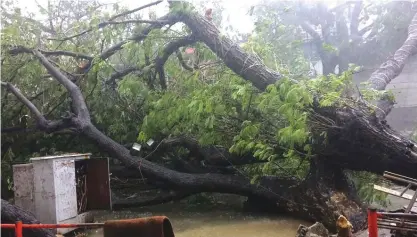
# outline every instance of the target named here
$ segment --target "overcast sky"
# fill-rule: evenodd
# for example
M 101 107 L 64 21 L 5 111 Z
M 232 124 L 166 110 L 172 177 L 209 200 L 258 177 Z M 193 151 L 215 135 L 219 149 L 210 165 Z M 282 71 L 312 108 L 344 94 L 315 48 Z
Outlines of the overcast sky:
M 247 33 L 251 32 L 254 26 L 253 21 L 247 14 L 251 6 L 255 5 L 261 2 L 261 0 L 222 0 L 223 7 L 225 8 L 223 19 L 229 19 L 229 23 L 235 29 L 242 33 Z M 99 0 L 99 2 L 106 3 L 118 3 L 122 5 L 126 6 L 131 9 L 156 1 L 157 0 Z M 34 12 L 37 8 L 37 3 L 41 5 L 46 7 L 48 0 L 16 0 L 23 10 L 28 10 Z M 149 11 L 155 11 L 159 17 L 160 16 L 166 13 L 168 9 L 168 4 L 166 0 L 164 2 L 141 11 L 146 17 Z M 326 2 L 328 6 L 334 5 L 341 2 L 347 0 L 322 0 L 322 2 Z M 212 5 L 212 1 L 206 0 L 190 0 L 193 2 L 203 2 L 208 8 Z M 309 2 L 313 2 L 318 0 L 303 0 Z
M 224 16 L 226 19 L 229 15 L 230 23 L 233 27 L 241 32 L 249 33 L 253 28 L 253 23 L 247 13 L 251 6 L 255 4 L 261 0 L 223 0 L 222 3 L 225 9 Z M 100 2 L 105 3 L 113 3 L 117 2 L 121 5 L 127 6 L 131 9 L 144 5 L 151 2 L 153 2 L 156 0 L 99 0 Z M 48 0 L 15 0 L 23 10 L 28 10 L 33 13 L 37 7 L 37 2 L 41 5 L 46 7 Z M 167 12 L 167 1 L 165 0 L 164 2 L 157 5 L 141 11 L 146 17 L 148 12 L 149 11 L 155 11 L 159 17 L 160 16 Z M 212 1 L 194 0 L 192 2 L 202 2 L 209 7 L 212 5 Z

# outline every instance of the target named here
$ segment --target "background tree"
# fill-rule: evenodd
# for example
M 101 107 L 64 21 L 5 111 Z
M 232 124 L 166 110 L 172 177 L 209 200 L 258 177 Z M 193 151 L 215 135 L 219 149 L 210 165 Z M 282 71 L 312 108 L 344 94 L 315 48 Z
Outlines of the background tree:
M 321 2 L 289 1 L 265 1 L 258 6 L 254 6 L 253 11 L 258 27 L 265 27 L 262 36 L 268 42 L 284 42 L 285 37 L 294 44 L 286 44 L 290 47 L 298 46 L 297 48 L 303 50 L 307 59 L 315 64 L 319 59 L 322 64 L 323 74 L 340 73 L 347 70 L 351 63 L 363 66 L 376 66 L 386 60 L 387 55 L 393 54 L 403 43 L 407 36 L 407 29 L 412 17 L 416 11 L 413 2 L 393 1 L 376 2 L 372 1 L 359 1 L 335 2 L 332 7 Z M 293 30 L 284 30 L 290 26 Z

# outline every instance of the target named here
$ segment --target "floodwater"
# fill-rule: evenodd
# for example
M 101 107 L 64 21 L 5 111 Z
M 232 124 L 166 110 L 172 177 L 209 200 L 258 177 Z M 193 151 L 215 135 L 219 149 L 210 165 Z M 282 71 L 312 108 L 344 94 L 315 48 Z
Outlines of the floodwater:
M 149 207 L 145 209 L 139 209 L 126 211 L 100 212 L 95 212 L 95 221 L 100 222 L 112 219 L 124 219 L 163 215 L 167 216 L 170 220 L 174 230 L 175 236 L 180 237 L 233 237 L 237 236 L 242 237 L 268 237 L 272 236 L 279 237 L 290 237 L 295 236 L 297 228 L 300 224 L 309 225 L 313 224 L 307 222 L 287 217 L 244 213 L 238 210 L 226 210 L 223 208 L 211 207 L 204 210 L 190 210 L 188 207 L 186 210 L 180 207 L 172 205 L 161 205 L 157 207 Z M 98 237 L 103 236 L 101 228 L 87 232 L 87 236 Z

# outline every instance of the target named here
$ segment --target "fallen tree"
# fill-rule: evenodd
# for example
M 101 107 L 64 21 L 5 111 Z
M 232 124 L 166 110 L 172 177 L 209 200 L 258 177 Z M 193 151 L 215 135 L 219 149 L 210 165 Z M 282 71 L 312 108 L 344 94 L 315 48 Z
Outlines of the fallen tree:
M 36 220 L 32 213 L 28 212 L 23 209 L 11 204 L 3 199 L 1 201 L 1 223 L 8 223 L 15 224 L 16 221 L 19 220 L 26 224 L 39 224 L 40 222 Z M 23 235 L 27 236 L 40 237 L 52 237 L 56 236 L 48 229 L 34 228 L 23 228 Z M 7 229 L 2 229 L 2 234 L 7 233 Z M 11 236 L 14 236 L 14 230 L 10 229 Z
M 370 105 L 364 102 L 358 102 L 356 107 L 339 108 L 331 107 L 324 108 L 313 105 L 314 115 L 332 122 L 327 128 L 329 142 L 328 146 L 317 145 L 313 147 L 315 158 L 311 159 L 309 173 L 303 181 L 293 179 L 270 176 L 261 177 L 258 183 L 252 184 L 250 178 L 240 175 L 230 175 L 207 173 L 185 173 L 169 169 L 144 158 L 132 156 L 127 148 L 113 140 L 100 131 L 91 121 L 90 113 L 80 89 L 74 82 L 48 59 L 46 55 L 54 53 L 20 46 L 9 50 L 14 54 L 26 53 L 33 56 L 43 65 L 50 75 L 66 89 L 71 99 L 71 112 L 57 120 L 49 120 L 11 83 L 1 82 L 3 86 L 18 98 L 30 111 L 37 121 L 37 128 L 48 133 L 64 129 L 68 129 L 87 138 L 112 157 L 119 160 L 126 167 L 134 169 L 151 180 L 160 182 L 179 193 L 160 198 L 159 202 L 165 202 L 180 197 L 202 192 L 214 192 L 238 194 L 249 197 L 248 202 L 252 205 L 262 202 L 277 210 L 285 211 L 310 221 L 321 221 L 330 229 L 334 231 L 334 224 L 340 213 L 347 216 L 356 230 L 361 229 L 366 221 L 365 210 L 356 196 L 355 188 L 342 172 L 347 169 L 352 170 L 369 171 L 380 174 L 387 170 L 413 177 L 417 177 L 417 164 L 416 147 L 413 142 L 400 136 L 383 122 L 383 117 L 369 112 Z M 185 23 L 192 32 L 192 36 L 181 39 L 181 43 L 171 44 L 164 49 L 162 55 L 149 67 L 157 67 L 156 71 L 161 71 L 167 58 L 176 51 L 174 46 L 179 47 L 184 46 L 195 40 L 203 42 L 233 71 L 252 84 L 261 91 L 282 78 L 281 74 L 268 68 L 258 59 L 247 53 L 224 36 L 220 36 L 220 32 L 210 21 L 191 11 L 176 11 L 168 14 L 135 36 L 131 37 L 131 41 L 139 41 L 144 39 L 152 29 L 180 22 Z M 417 18 L 416 14 L 409 28 L 409 36 L 407 40 L 391 61 L 403 64 L 399 67 L 392 63 L 381 65 L 381 69 L 371 77 L 370 86 L 381 91 L 402 69 L 406 58 L 415 53 Z M 130 41 L 123 40 L 100 54 L 100 59 L 107 59 Z M 76 53 L 59 52 L 64 55 L 72 55 L 78 57 Z M 2 204 L 2 213 L 10 208 Z M 386 74 L 382 69 L 396 72 Z M 158 203 L 146 199 L 146 203 Z M 164 79 L 159 82 L 165 83 Z M 384 78 L 389 76 L 390 80 Z

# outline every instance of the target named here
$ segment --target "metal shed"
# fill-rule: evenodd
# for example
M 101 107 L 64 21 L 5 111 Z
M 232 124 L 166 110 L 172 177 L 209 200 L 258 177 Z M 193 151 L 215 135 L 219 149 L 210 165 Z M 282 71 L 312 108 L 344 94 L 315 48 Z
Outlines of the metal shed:
M 95 210 L 106 210 L 111 209 L 111 198 L 109 174 L 109 165 L 108 158 L 90 159 L 91 154 L 68 154 L 57 156 L 48 156 L 31 158 L 29 164 L 19 164 L 13 166 L 14 196 L 16 205 L 32 212 L 37 219 L 42 223 L 48 224 L 77 223 L 92 222 L 93 218 L 90 211 Z M 74 229 L 59 229 L 56 234 L 64 234 Z

